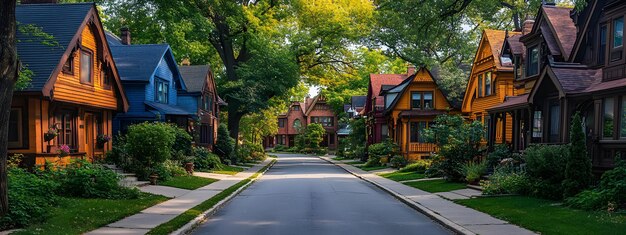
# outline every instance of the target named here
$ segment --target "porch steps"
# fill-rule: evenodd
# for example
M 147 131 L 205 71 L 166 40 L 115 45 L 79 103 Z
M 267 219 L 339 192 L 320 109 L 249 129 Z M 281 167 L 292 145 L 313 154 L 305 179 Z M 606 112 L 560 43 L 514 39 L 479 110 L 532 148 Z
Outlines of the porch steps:
M 126 187 L 132 188 L 136 187 L 140 187 L 144 186 L 149 185 L 149 181 L 139 181 L 135 174 L 133 173 L 127 173 L 123 171 L 124 170 L 120 168 L 115 165 L 111 164 L 104 164 L 102 165 L 112 170 L 122 177 L 122 178 L 119 182 L 120 185 Z

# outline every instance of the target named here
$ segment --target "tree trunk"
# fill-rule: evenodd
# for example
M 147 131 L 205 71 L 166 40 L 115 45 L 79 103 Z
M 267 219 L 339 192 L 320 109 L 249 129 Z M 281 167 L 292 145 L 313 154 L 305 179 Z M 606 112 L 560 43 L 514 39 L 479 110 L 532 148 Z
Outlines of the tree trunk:
M 240 121 L 244 115 L 237 111 L 235 111 L 239 108 L 234 105 L 229 105 L 228 108 L 228 118 L 227 123 L 228 121 L 228 127 L 230 136 L 236 140 L 237 140 L 237 146 L 238 144 L 238 139 L 239 133 Z
M 12 101 L 14 86 L 18 76 L 18 63 L 16 45 L 16 19 L 15 14 L 16 0 L 2 0 L 0 3 L 0 215 L 5 215 L 8 211 L 8 197 L 7 190 L 8 190 L 7 179 L 8 131 L 9 125 L 10 109 Z

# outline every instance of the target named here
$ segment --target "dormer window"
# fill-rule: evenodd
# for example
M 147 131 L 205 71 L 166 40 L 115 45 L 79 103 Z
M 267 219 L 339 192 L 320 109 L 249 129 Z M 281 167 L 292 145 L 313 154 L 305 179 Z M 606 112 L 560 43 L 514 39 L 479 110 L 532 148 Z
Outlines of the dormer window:
M 213 109 L 213 101 L 211 92 L 203 95 L 203 109 L 207 111 L 212 111 Z
M 169 84 L 164 80 L 160 80 L 160 79 L 156 81 L 156 93 L 155 101 L 159 103 L 162 103 L 167 104 L 168 102 L 169 88 Z
M 611 62 L 618 61 L 622 59 L 623 43 L 623 36 L 624 26 L 623 17 L 621 17 L 614 20 L 612 26 L 613 26 L 612 31 L 612 48 L 610 54 L 610 60 Z
M 526 76 L 533 76 L 538 74 L 539 72 L 539 50 L 538 46 L 533 46 L 528 49 L 528 63 L 526 71 L 527 71 Z
M 292 110 L 296 111 L 300 111 L 300 106 L 298 105 L 294 105 L 292 108 Z
M 80 65 L 80 82 L 86 84 L 92 84 L 93 82 L 92 78 L 93 76 L 93 54 L 91 51 L 87 50 L 81 50 Z

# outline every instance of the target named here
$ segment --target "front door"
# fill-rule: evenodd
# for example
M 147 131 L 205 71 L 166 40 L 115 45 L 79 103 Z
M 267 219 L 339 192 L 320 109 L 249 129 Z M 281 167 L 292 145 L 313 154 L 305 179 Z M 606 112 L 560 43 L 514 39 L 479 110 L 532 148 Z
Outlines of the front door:
M 95 118 L 94 114 L 90 113 L 85 113 L 85 151 L 88 158 L 89 159 L 93 159 L 94 155 L 95 139 L 96 139 L 95 132 L 95 125 L 94 118 Z

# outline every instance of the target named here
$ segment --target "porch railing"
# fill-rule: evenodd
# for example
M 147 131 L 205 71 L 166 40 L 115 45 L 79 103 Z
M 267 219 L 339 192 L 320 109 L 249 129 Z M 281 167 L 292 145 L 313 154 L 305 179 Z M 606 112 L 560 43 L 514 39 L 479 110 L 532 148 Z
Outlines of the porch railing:
M 409 152 L 436 152 L 438 151 L 438 147 L 434 144 L 430 143 L 410 143 L 409 146 Z

